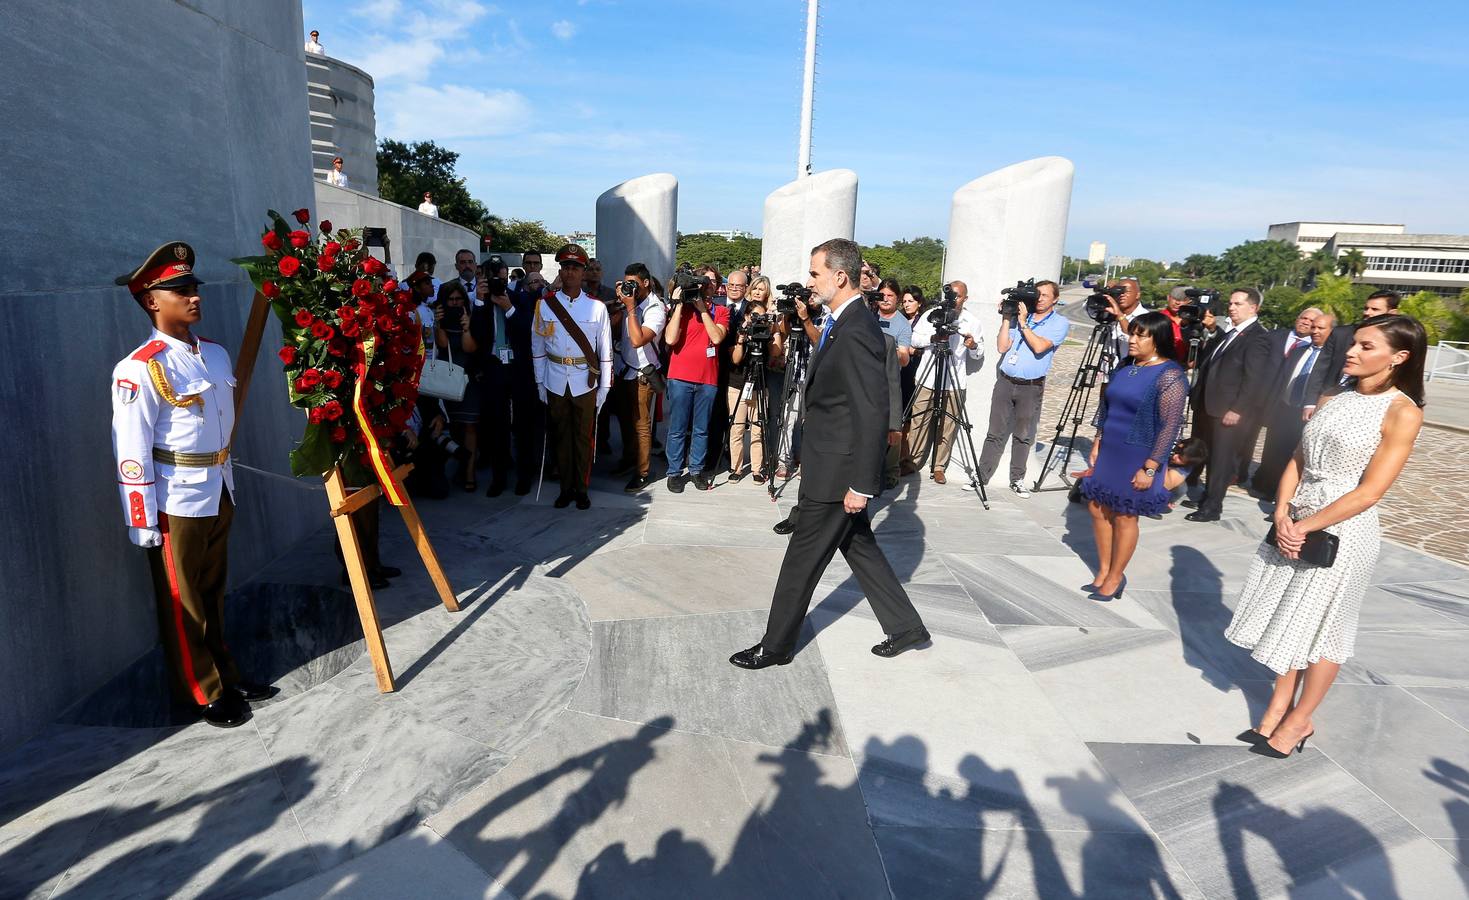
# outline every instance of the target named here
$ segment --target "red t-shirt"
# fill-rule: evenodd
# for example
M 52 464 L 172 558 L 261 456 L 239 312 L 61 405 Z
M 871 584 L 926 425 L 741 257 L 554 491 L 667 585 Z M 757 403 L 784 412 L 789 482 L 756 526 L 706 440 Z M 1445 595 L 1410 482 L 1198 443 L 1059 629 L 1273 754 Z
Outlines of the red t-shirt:
M 679 341 L 670 347 L 669 378 L 688 382 L 713 385 L 718 383 L 718 343 L 710 340 L 705 328 L 703 318 L 691 307 L 682 314 L 682 331 Z M 710 311 L 715 323 L 727 329 L 729 325 L 729 309 L 724 306 L 714 306 Z M 670 319 L 677 314 L 676 310 L 670 313 Z

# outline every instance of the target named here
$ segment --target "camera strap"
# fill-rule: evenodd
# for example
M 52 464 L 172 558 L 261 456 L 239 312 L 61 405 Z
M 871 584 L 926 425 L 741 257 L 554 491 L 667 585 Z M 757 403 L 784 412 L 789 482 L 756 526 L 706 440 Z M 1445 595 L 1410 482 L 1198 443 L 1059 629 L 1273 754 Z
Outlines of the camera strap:
M 588 366 L 588 384 L 593 387 L 597 386 L 600 374 L 600 359 L 587 336 L 576 321 L 571 316 L 556 294 L 552 292 L 547 294 L 544 300 L 569 335 L 581 350 Z

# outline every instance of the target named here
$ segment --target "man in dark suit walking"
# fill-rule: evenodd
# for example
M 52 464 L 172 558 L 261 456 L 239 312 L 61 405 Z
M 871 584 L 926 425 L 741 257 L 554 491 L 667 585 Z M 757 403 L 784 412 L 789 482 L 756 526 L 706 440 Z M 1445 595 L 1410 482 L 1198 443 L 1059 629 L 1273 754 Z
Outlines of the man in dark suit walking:
M 1217 521 L 1221 516 L 1225 493 L 1240 469 L 1240 457 L 1249 446 L 1253 425 L 1264 399 L 1263 394 L 1274 374 L 1268 333 L 1259 323 L 1257 317 L 1262 297 L 1255 288 L 1243 288 L 1230 293 L 1228 315 L 1234 326 L 1229 332 L 1216 337 L 1206 349 L 1198 378 L 1193 389 L 1199 400 L 1198 411 L 1205 418 L 1205 433 L 1209 448 L 1206 493 L 1197 510 L 1185 517 L 1190 521 Z
M 1309 420 L 1322 396 L 1330 396 L 1340 390 L 1347 351 L 1354 342 L 1357 326 L 1354 322 L 1334 327 L 1323 348 L 1306 388 L 1305 418 Z M 1396 291 L 1380 290 L 1370 295 L 1364 302 L 1362 313 L 1363 320 L 1379 315 L 1398 313 L 1401 297 Z
M 814 589 L 835 552 L 840 548 L 888 637 L 871 649 L 874 654 L 888 658 L 930 640 L 930 635 L 875 540 L 869 520 L 868 501 L 879 494 L 889 425 L 889 395 L 886 376 L 887 349 L 874 317 L 862 299 L 859 287 L 860 249 L 853 241 L 833 238 L 812 250 L 809 284 L 817 298 L 830 309 L 807 374 L 802 472 L 794 529 L 782 564 L 763 641 L 730 657 L 733 665 L 753 669 L 790 663 Z

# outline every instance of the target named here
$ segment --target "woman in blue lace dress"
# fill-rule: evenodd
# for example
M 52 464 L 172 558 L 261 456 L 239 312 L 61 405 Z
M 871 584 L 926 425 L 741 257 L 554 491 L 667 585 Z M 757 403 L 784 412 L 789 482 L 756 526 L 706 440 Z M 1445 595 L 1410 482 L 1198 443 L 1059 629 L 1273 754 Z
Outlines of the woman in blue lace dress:
M 1139 515 L 1157 515 L 1168 509 L 1169 493 L 1164 481 L 1170 453 L 1182 428 L 1188 392 L 1185 370 L 1175 361 L 1176 349 L 1171 321 L 1160 313 L 1147 313 L 1133 320 L 1129 328 L 1129 363 L 1115 369 L 1103 391 L 1098 418 L 1101 426 L 1090 451 L 1091 470 L 1079 487 L 1088 500 L 1099 561 L 1096 577 L 1086 588 L 1095 599 L 1120 598 L 1127 564 L 1137 547 Z

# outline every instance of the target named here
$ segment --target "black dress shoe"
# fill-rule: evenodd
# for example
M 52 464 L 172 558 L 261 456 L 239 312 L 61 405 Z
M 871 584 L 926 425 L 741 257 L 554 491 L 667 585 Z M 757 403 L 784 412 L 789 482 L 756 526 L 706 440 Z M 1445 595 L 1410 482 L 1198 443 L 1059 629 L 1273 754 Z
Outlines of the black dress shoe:
M 589 496 L 584 492 L 579 492 L 574 496 L 575 505 L 578 510 L 586 510 L 590 508 L 591 504 Z
M 675 493 L 683 493 L 685 486 L 685 476 L 681 474 L 669 475 L 667 481 L 667 487 L 670 492 Z
M 735 666 L 747 669 L 760 669 L 775 665 L 788 665 L 793 659 L 793 653 L 781 654 L 774 653 L 764 648 L 762 643 L 735 653 L 728 660 Z
M 733 483 L 737 483 L 744 479 L 747 473 L 739 472 L 730 472 L 727 478 L 728 482 Z
M 379 565 L 375 571 L 376 574 L 389 579 L 398 577 L 403 574 L 401 569 L 393 566 Z
M 507 486 L 507 481 L 504 477 L 496 476 L 492 480 L 490 485 L 486 493 L 486 497 L 497 497 L 503 494 Z
M 201 715 L 204 721 L 213 726 L 223 728 L 232 728 L 244 724 L 251 716 L 249 706 L 236 694 L 228 691 L 217 700 L 201 707 Z
M 531 481 L 527 480 L 517 480 L 514 490 L 515 496 L 523 496 L 527 495 L 531 492 L 533 485 Z
M 909 649 L 931 641 L 931 636 L 925 627 L 921 625 L 887 638 L 882 642 L 872 647 L 871 652 L 880 657 L 891 658 Z
M 574 501 L 574 494 L 563 492 L 557 496 L 552 505 L 558 509 L 563 509 L 569 506 Z
M 1199 506 L 1199 501 L 1191 499 L 1185 499 L 1180 503 L 1183 507 L 1191 509 L 1197 509 Z
M 795 529 L 795 525 L 789 517 L 787 517 L 774 525 L 772 529 L 775 533 L 783 535 L 790 535 Z
M 654 480 L 650 475 L 637 475 L 635 474 L 624 487 L 624 493 L 638 493 L 650 486 Z
M 270 699 L 279 693 L 279 688 L 272 685 L 265 685 L 242 680 L 233 686 L 234 692 L 243 700 L 249 702 L 258 702 Z
M 1221 513 L 1200 509 L 1185 516 L 1185 520 L 1193 522 L 1210 522 L 1219 521 L 1221 517 Z
M 693 475 L 693 483 L 696 490 L 701 491 L 708 491 L 713 489 L 713 482 L 709 476 L 703 472 Z

